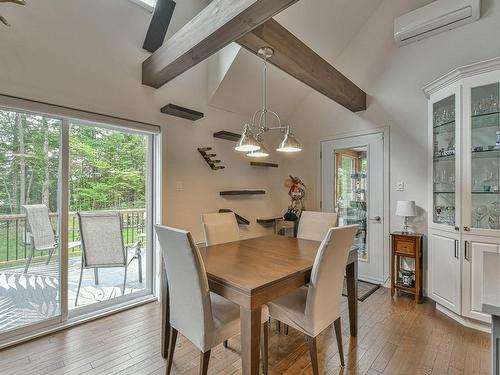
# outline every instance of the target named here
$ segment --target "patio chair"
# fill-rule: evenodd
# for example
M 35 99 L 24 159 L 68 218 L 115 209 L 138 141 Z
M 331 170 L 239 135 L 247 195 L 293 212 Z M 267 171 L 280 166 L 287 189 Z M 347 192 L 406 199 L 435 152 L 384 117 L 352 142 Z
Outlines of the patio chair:
M 77 305 L 82 279 L 84 269 L 94 269 L 96 285 L 98 282 L 98 277 L 97 272 L 98 268 L 124 267 L 124 278 L 122 291 L 122 295 L 125 295 L 125 290 L 128 266 L 132 260 L 138 259 L 141 267 L 140 254 L 138 251 L 139 241 L 131 247 L 136 249 L 134 257 L 127 263 L 127 248 L 124 244 L 122 234 L 122 226 L 119 212 L 78 212 L 78 214 L 82 252 L 82 258 L 80 276 L 75 303 L 75 307 Z
M 31 263 L 33 255 L 36 251 L 40 252 L 44 251 L 48 251 L 49 253 L 46 263 L 48 265 L 55 249 L 59 247 L 58 238 L 55 234 L 50 221 L 48 207 L 43 204 L 35 204 L 33 205 L 23 205 L 22 207 L 26 216 L 27 235 L 29 235 L 31 247 L 25 267 L 24 272 L 26 274 Z

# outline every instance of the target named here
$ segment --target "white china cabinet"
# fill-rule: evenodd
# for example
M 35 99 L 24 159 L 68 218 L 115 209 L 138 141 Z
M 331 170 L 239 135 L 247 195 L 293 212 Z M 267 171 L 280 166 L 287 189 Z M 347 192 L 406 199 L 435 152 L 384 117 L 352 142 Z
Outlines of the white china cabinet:
M 500 63 L 499 58 L 456 69 L 425 87 L 424 91 L 429 100 L 428 113 L 429 167 L 429 211 L 428 282 L 427 295 L 436 301 L 438 309 L 467 325 L 479 328 L 485 328 L 481 324 L 488 323 L 491 319 L 481 311 L 483 253 L 500 251 Z

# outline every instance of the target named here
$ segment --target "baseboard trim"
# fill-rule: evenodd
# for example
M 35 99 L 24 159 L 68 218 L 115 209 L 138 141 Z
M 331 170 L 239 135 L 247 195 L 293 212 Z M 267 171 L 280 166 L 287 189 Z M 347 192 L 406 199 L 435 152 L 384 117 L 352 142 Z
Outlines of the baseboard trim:
M 466 327 L 488 333 L 491 333 L 491 325 L 487 323 L 480 322 L 466 317 L 461 316 L 441 305 L 436 302 L 436 310 L 456 321 L 462 325 Z

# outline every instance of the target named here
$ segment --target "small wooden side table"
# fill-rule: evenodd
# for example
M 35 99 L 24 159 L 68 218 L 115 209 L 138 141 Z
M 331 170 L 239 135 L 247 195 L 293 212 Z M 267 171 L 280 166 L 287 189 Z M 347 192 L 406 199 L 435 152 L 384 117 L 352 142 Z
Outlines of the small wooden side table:
M 420 303 L 422 291 L 422 242 L 423 234 L 417 233 L 411 233 L 393 232 L 391 235 L 391 296 L 394 296 L 395 290 L 400 290 L 406 292 L 413 293 L 415 296 L 415 302 Z M 399 273 L 401 270 L 401 258 L 403 257 L 411 258 L 415 259 L 415 266 L 414 270 L 415 278 L 414 287 L 409 287 L 403 286 L 400 282 L 399 277 Z

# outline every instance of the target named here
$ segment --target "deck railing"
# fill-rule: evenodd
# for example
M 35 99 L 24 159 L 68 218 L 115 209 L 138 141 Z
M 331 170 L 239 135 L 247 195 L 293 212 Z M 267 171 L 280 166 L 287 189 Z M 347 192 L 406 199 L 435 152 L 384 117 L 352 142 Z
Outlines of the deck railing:
M 30 251 L 29 237 L 27 233 L 25 214 L 15 214 L 13 215 L 0 215 L 0 266 L 5 266 L 12 263 L 26 259 Z M 129 245 L 138 239 L 138 235 L 144 232 L 146 220 L 145 215 L 145 208 L 114 210 L 120 212 L 122 224 L 124 243 Z M 77 216 L 75 212 L 69 212 L 69 242 L 78 242 L 80 237 Z M 58 213 L 49 213 L 54 231 L 58 227 L 57 223 Z M 80 246 L 69 249 L 70 255 L 80 254 Z M 47 252 L 35 252 L 34 257 L 43 257 L 47 255 Z

